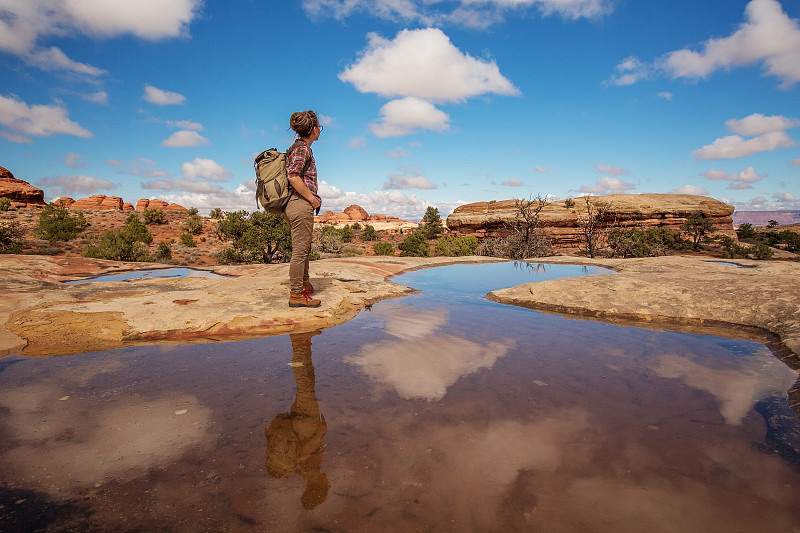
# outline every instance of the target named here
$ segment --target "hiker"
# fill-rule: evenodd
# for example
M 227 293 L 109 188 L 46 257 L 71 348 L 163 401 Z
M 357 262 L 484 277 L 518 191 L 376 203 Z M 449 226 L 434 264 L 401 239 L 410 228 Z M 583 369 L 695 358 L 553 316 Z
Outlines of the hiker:
M 321 205 L 321 199 L 318 193 L 317 172 L 311 146 L 319 137 L 323 128 L 313 110 L 292 113 L 290 120 L 290 126 L 297 136 L 297 140 L 288 153 L 286 166 L 288 181 L 293 191 L 284 210 L 284 214 L 291 229 L 292 253 L 289 270 L 290 286 L 289 307 L 319 307 L 322 301 L 311 297 L 314 288 L 309 279 L 309 257 L 311 249 L 314 220 L 314 210 L 318 213 Z

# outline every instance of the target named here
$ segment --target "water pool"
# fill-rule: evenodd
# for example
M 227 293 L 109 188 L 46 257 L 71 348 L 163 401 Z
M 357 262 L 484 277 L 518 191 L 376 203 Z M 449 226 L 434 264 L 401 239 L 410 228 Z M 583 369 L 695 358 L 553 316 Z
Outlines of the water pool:
M 798 377 L 758 342 L 618 326 L 565 318 L 484 300 L 487 291 L 550 277 L 599 274 L 605 271 L 558 265 L 518 266 L 506 263 L 444 267 L 407 273 L 396 280 L 422 291 L 416 295 L 377 304 L 346 324 L 322 332 L 215 344 L 139 347 L 63 357 L 0 359 L 0 504 L 0 530 L 225 531 L 795 531 L 800 520 L 800 467 L 792 451 L 798 422 L 786 403 L 786 393 Z
M 124 281 L 136 279 L 145 279 L 171 277 L 201 277 L 220 278 L 225 277 L 210 271 L 181 267 L 170 267 L 172 268 L 149 269 L 124 272 L 65 282 L 65 284 L 71 285 L 97 282 Z

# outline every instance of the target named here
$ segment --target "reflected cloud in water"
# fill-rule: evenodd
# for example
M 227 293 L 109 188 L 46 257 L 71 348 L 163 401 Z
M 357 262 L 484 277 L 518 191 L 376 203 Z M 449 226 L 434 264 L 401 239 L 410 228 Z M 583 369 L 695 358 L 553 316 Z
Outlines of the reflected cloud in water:
M 462 377 L 493 366 L 497 359 L 503 356 L 517 344 L 510 339 L 503 341 L 491 341 L 481 344 L 453 336 L 442 331 L 447 324 L 447 312 L 419 311 L 411 309 L 396 309 L 384 315 L 385 331 L 396 338 L 366 345 L 356 354 L 349 357 L 348 361 L 356 365 L 377 382 L 390 386 L 404 399 L 419 398 L 434 401 L 444 397 L 448 389 Z

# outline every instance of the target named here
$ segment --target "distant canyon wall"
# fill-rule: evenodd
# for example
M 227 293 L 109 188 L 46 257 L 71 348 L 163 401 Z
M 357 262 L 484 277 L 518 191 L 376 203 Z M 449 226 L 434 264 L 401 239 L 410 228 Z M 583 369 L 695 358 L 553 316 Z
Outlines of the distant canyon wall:
M 731 217 L 735 207 L 705 196 L 667 194 L 616 194 L 604 196 L 592 196 L 589 200 L 592 205 L 606 204 L 607 210 L 600 223 L 601 228 L 619 227 L 624 228 L 640 228 L 659 227 L 679 231 L 682 224 L 694 214 L 699 213 L 710 219 L 719 234 L 737 238 Z M 459 235 L 473 235 L 478 237 L 495 236 L 506 236 L 509 232 L 508 228 L 515 220 L 515 200 L 470 203 L 459 207 L 445 220 L 449 230 Z M 578 222 L 579 216 L 587 214 L 585 198 L 575 198 L 572 207 L 567 208 L 565 200 L 548 203 L 539 214 L 543 234 L 550 238 L 555 249 L 577 248 L 581 245 L 581 232 Z

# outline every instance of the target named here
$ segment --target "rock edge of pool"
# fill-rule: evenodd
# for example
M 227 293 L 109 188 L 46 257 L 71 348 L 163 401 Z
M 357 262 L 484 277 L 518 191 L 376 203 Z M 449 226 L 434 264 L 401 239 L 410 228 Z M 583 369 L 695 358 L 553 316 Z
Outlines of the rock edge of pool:
M 225 341 L 322 329 L 344 323 L 375 302 L 414 293 L 414 289 L 393 283 L 389 278 L 405 271 L 455 264 L 475 264 L 499 261 L 493 258 L 477 257 L 448 258 L 364 257 L 326 259 L 311 263 L 311 279 L 322 305 L 318 308 L 288 308 L 288 264 L 207 267 L 223 278 L 150 278 L 111 282 L 64 285 L 65 281 L 127 271 L 159 268 L 151 263 L 126 263 L 71 257 L 2 255 L 0 259 L 0 355 L 44 356 L 80 353 L 140 344 L 159 344 Z M 703 257 L 680 256 L 634 259 L 592 259 L 569 256 L 552 256 L 527 262 L 600 266 L 614 270 L 615 274 L 557 279 L 503 288 L 503 279 L 487 297 L 497 302 L 584 318 L 628 322 L 633 325 L 671 329 L 688 327 L 713 330 L 728 329 L 729 336 L 771 335 L 780 341 L 781 358 L 792 368 L 800 368 L 800 296 L 800 262 L 735 260 L 737 266 Z

